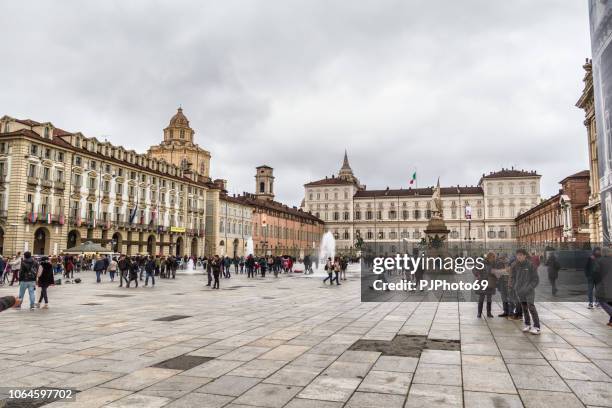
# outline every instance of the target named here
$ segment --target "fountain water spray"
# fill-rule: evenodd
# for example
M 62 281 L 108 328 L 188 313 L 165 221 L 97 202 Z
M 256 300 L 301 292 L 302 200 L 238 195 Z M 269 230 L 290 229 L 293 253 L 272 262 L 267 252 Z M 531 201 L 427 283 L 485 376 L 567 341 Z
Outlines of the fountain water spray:
M 252 237 L 249 237 L 246 242 L 246 251 L 245 256 L 251 255 L 255 255 L 254 254 L 253 240 Z
M 324 268 L 328 258 L 334 260 L 336 252 L 336 241 L 332 233 L 328 231 L 322 236 L 319 250 L 318 259 L 319 260 L 318 267 L 316 271 L 318 275 L 325 275 L 328 273 L 324 271 Z

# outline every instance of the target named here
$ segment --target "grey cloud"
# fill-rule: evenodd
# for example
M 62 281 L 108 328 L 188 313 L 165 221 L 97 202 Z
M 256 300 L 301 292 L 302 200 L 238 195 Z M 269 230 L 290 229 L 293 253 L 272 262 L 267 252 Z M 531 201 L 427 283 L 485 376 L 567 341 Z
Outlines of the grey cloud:
M 545 194 L 554 194 L 562 177 L 587 167 L 586 135 L 580 111 L 574 106 L 582 86 L 582 62 L 589 54 L 586 4 L 563 0 L 495 2 L 486 0 L 450 1 L 208 1 L 120 1 L 86 2 L 65 0 L 56 2 L 8 1 L 0 3 L 0 42 L 6 61 L 0 65 L 2 114 L 52 121 L 57 126 L 95 136 L 142 151 L 161 139 L 161 132 L 178 105 L 182 105 L 196 132 L 196 141 L 213 153 L 212 176 L 229 179 L 230 191 L 252 190 L 255 165 L 265 163 L 275 168 L 278 197 L 289 204 L 298 204 L 303 194 L 302 184 L 337 171 L 346 147 L 355 172 L 369 188 L 406 186 L 410 172 L 418 166 L 420 185 L 433 184 L 439 175 L 445 184 L 475 184 L 482 173 L 511 165 L 540 171 Z

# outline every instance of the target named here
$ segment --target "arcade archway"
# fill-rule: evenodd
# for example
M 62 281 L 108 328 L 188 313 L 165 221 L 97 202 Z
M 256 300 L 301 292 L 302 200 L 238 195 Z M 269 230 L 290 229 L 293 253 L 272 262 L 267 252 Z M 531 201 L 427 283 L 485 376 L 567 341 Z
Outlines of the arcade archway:
M 48 255 L 50 252 L 50 234 L 47 228 L 41 227 L 34 232 L 34 242 L 33 246 L 32 253 L 36 255 Z

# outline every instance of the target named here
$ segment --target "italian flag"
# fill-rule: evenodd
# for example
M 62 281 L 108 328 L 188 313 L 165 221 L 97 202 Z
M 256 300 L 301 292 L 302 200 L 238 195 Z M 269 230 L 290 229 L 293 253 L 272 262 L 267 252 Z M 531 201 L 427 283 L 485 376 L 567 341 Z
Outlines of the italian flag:
M 411 185 L 415 183 L 416 181 L 417 175 L 416 171 L 414 171 L 411 177 L 409 184 Z

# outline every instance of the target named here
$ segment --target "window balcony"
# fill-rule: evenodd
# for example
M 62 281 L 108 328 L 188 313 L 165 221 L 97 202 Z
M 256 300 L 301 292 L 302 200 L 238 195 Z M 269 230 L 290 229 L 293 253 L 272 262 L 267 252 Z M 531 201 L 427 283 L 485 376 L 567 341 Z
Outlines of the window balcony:
M 38 186 L 39 179 L 37 177 L 29 176 L 27 178 L 27 184 L 36 186 L 37 184 Z
M 65 182 L 63 181 L 55 181 L 54 186 L 56 190 L 64 190 L 65 188 Z
M 8 217 L 8 210 L 0 209 L 0 219 L 7 219 Z
M 51 180 L 43 179 L 41 182 L 42 187 L 51 188 L 53 184 Z

